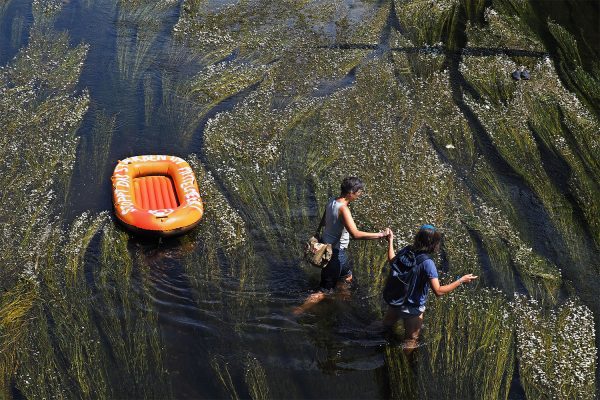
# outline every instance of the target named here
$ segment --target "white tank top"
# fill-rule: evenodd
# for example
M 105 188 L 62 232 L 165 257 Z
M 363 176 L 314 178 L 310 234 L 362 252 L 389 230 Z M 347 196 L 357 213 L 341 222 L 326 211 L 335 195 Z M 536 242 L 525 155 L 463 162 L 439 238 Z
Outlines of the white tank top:
M 322 236 L 322 241 L 325 243 L 333 244 L 333 248 L 340 249 L 347 249 L 350 238 L 349 234 L 343 224 L 342 218 L 340 215 L 340 208 L 343 204 L 337 201 L 335 197 L 331 197 L 328 201 L 325 212 L 325 224 Z

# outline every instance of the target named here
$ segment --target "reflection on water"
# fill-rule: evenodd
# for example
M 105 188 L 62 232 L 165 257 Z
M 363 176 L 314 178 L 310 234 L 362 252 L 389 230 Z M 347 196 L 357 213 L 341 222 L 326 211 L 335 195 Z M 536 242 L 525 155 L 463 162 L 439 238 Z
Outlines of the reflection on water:
M 47 153 L 68 147 L 77 161 L 60 169 L 31 161 L 42 153 L 22 152 L 25 165 L 40 176 L 33 186 L 50 176 L 71 189 L 33 207 L 20 199 L 13 204 L 33 225 L 4 249 L 1 343 L 24 357 L 19 365 L 6 355 L 0 361 L 4 394 L 12 397 L 307 398 L 502 398 L 535 397 L 546 392 L 558 397 L 594 397 L 596 368 L 593 318 L 600 310 L 590 266 L 599 249 L 598 192 L 597 117 L 562 85 L 590 99 L 598 77 L 582 69 L 561 84 L 543 41 L 532 36 L 527 6 L 508 0 L 495 0 L 487 11 L 477 2 L 323 1 L 319 2 L 118 0 L 51 2 L 0 1 L 0 63 L 7 64 L 27 43 L 58 67 L 39 77 L 18 61 L 12 73 L 2 72 L 0 108 L 10 139 L 0 139 L 4 148 L 23 136 L 22 146 L 48 146 Z M 364 200 L 355 206 L 358 224 L 370 230 L 390 225 L 405 242 L 419 222 L 433 222 L 447 232 L 443 258 L 451 274 L 486 270 L 482 284 L 439 300 L 431 299 L 416 361 L 403 356 L 400 335 L 385 337 L 377 323 L 382 316 L 381 287 L 386 273 L 382 243 L 352 243 L 356 280 L 351 287 L 332 295 L 299 318 L 291 313 L 319 283 L 318 271 L 300 262 L 300 242 L 314 230 L 320 205 L 336 191 L 341 176 L 359 174 L 369 184 Z M 139 153 L 188 157 L 196 170 L 207 209 L 203 222 L 187 236 L 165 240 L 141 239 L 126 233 L 106 212 L 95 218 L 81 213 L 111 211 L 109 178 L 116 161 Z M 45 108 L 31 108 L 37 129 L 12 123 L 21 114 L 9 106 L 28 73 L 53 90 L 32 88 L 36 106 L 58 94 L 79 99 L 82 111 L 64 130 L 76 130 L 81 140 L 40 139 Z M 35 44 L 32 25 L 60 44 L 49 32 L 67 31 L 69 44 L 86 55 Z M 532 81 L 514 83 L 509 73 L 521 63 L 531 67 Z M 570 181 L 566 189 L 552 178 L 552 159 Z M 58 121 L 72 114 L 54 105 L 46 110 Z M 36 188 L 24 185 L 21 191 L 34 197 Z M 0 183 L 8 185 L 14 178 L 3 172 Z M 569 36 L 556 27 L 568 50 Z M 456 45 L 482 51 L 455 52 Z M 526 350 L 541 342 L 534 358 Z M 48 371 L 32 379 L 39 364 Z M 7 211 L 0 220 L 15 223 Z M 531 297 L 512 299 L 514 291 Z M 27 247 L 38 237 L 36 252 Z M 1 150 L 2 165 L 11 166 Z M 475 23 L 463 26 L 471 14 Z

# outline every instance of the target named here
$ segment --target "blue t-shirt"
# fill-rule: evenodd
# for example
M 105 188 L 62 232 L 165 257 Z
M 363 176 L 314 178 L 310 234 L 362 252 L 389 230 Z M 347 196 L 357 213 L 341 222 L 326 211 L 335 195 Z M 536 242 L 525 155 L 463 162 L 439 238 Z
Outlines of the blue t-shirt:
M 408 306 L 415 307 L 424 308 L 430 286 L 430 279 L 438 278 L 438 273 L 434 261 L 428 258 L 416 267 L 420 269 L 416 282 L 408 296 L 407 300 Z

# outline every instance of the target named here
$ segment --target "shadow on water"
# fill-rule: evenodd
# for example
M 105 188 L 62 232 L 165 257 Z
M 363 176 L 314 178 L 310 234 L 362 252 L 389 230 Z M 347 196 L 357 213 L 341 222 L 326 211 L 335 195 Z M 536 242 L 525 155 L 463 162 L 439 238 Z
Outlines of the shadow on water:
M 11 1 L 9 0 L 0 4 L 0 65 L 4 65 L 10 61 L 17 53 L 19 49 L 27 45 L 28 41 L 28 33 L 33 23 L 32 11 L 31 6 L 31 2 L 19 1 Z
M 169 374 L 169 379 L 174 391 L 178 396 L 191 397 L 217 395 L 216 386 L 200 367 L 209 363 L 206 347 L 218 342 L 227 331 L 219 315 L 203 308 L 199 308 L 197 300 L 198 296 L 190 285 L 188 276 L 181 264 L 181 242 L 176 238 L 163 241 L 148 239 L 130 239 L 130 247 L 132 252 L 142 258 L 149 269 L 150 296 L 158 317 L 161 335 L 164 345 L 165 367 Z
M 552 20 L 567 28 L 576 38 L 583 56 L 584 67 L 589 68 L 591 63 L 600 58 L 600 3 L 593 0 L 586 0 L 574 2 L 566 1 L 554 1 L 532 0 L 531 3 L 539 20 L 542 21 Z M 544 39 L 549 40 L 551 36 L 544 26 L 542 29 Z M 551 46 L 546 48 L 554 49 Z

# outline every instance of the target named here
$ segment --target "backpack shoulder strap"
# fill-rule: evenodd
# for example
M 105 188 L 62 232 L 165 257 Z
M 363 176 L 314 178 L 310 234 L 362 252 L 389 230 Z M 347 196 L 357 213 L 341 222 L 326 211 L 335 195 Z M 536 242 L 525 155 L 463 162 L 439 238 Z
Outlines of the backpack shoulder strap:
M 417 265 L 421 265 L 424 261 L 431 259 L 431 258 L 428 254 L 424 253 L 423 253 L 416 256 L 416 261 Z

